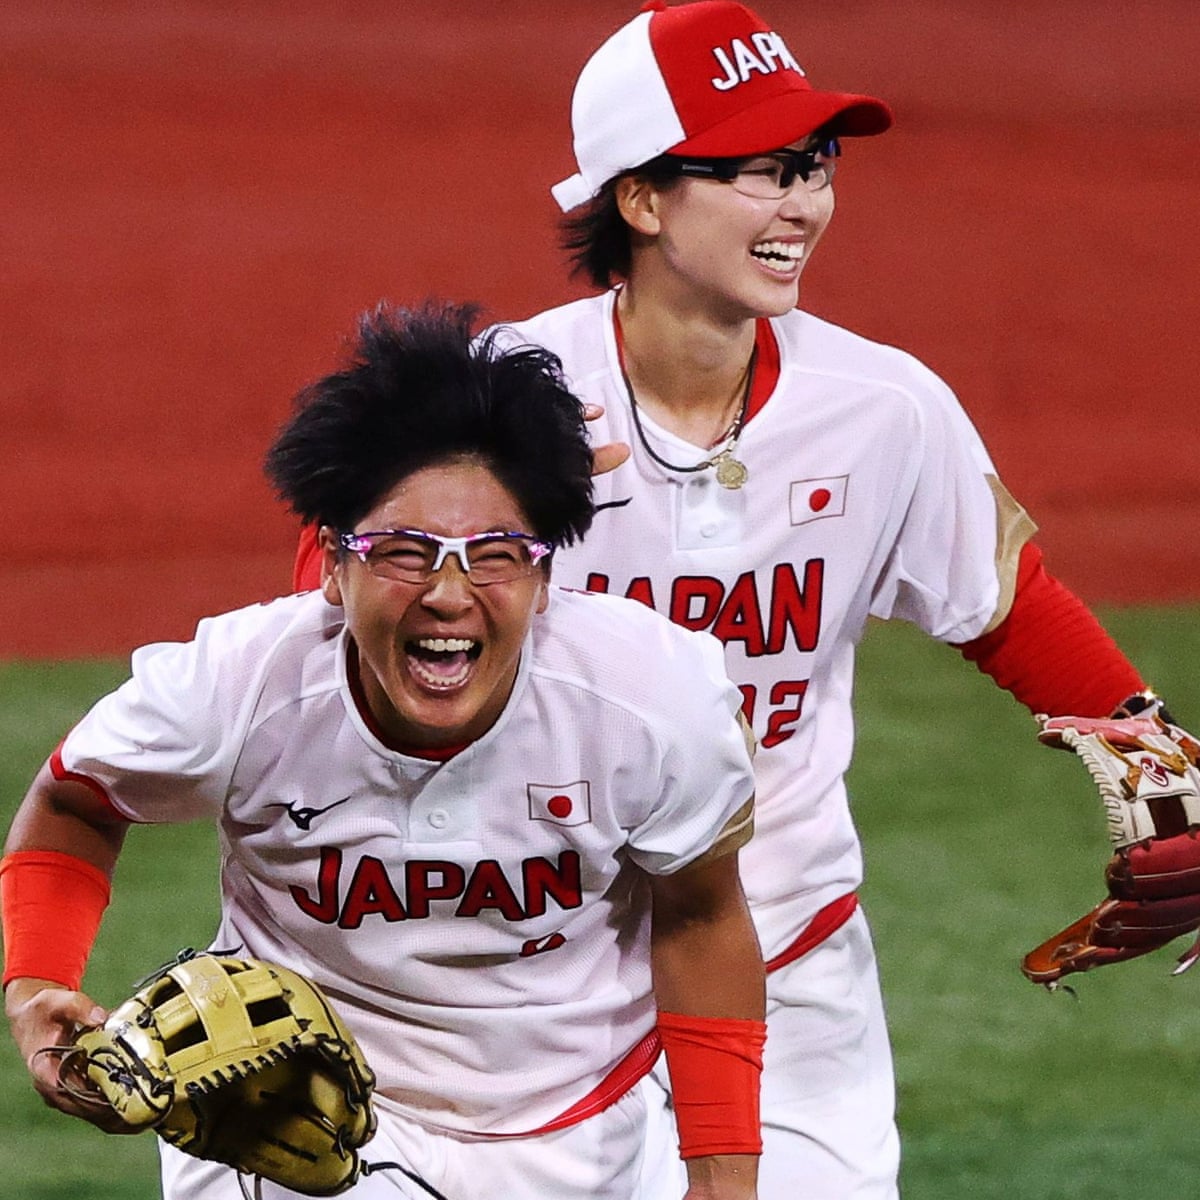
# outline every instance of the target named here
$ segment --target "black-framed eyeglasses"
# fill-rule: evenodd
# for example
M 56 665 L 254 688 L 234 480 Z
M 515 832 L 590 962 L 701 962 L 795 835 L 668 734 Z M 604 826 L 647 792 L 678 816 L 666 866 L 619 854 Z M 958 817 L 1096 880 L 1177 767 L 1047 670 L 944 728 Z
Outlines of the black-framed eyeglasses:
M 448 555 L 454 555 L 471 583 L 480 586 L 510 582 L 531 575 L 554 548 L 551 543 L 522 532 L 484 532 L 463 537 L 447 537 L 419 530 L 394 529 L 388 530 L 338 533 L 338 541 L 343 549 L 355 555 L 375 575 L 381 578 L 414 583 L 425 583 L 440 570 Z
M 754 198 L 777 199 L 785 197 L 798 177 L 810 192 L 820 191 L 832 183 L 837 159 L 841 153 L 840 141 L 835 137 L 827 137 L 802 150 L 783 149 L 759 155 L 735 158 L 678 158 L 664 155 L 664 162 L 669 163 L 679 175 L 713 179 L 732 184 L 740 193 Z

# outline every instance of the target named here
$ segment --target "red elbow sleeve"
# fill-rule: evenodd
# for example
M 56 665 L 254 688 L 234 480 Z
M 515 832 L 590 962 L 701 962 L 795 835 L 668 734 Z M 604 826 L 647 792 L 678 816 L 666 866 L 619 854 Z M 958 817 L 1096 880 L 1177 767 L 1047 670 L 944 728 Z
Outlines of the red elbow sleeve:
M 1028 542 L 1022 549 L 1013 604 L 1008 616 L 994 630 L 958 647 L 964 656 L 1034 713 L 1107 717 L 1124 699 L 1146 687 L 1140 675 L 1083 602 L 1045 570 L 1040 549 Z

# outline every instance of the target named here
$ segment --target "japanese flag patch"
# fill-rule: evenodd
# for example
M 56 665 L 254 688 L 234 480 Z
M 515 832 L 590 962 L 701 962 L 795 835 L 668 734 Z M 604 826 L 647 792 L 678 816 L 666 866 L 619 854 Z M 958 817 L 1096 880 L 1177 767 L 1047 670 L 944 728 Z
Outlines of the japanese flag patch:
M 590 802 L 590 786 L 588 781 L 578 781 L 559 785 L 527 784 L 530 819 L 548 822 L 563 826 L 574 826 L 591 823 Z
M 796 526 L 826 518 L 843 516 L 845 512 L 848 483 L 848 475 L 833 477 L 817 478 L 791 482 L 789 496 L 790 524 Z

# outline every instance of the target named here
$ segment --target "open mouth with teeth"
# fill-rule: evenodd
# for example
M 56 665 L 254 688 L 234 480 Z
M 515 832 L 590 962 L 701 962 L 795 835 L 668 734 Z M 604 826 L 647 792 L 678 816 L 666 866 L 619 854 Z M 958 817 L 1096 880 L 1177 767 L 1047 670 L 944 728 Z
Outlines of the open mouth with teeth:
M 789 270 L 803 259 L 805 248 L 804 243 L 794 242 L 767 241 L 753 245 L 751 252 L 752 256 L 774 269 L 784 271 Z
M 466 638 L 421 638 L 408 641 L 405 645 L 405 651 L 411 671 L 415 678 L 427 687 L 448 690 L 461 686 L 469 677 L 473 666 L 482 652 L 482 642 Z

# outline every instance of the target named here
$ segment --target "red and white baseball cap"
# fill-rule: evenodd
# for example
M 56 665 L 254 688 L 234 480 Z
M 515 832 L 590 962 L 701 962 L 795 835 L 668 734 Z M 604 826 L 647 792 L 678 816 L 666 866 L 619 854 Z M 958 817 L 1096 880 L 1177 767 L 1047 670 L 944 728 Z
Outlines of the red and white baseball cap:
M 613 34 L 583 66 L 572 101 L 572 124 L 578 173 L 550 189 L 564 212 L 592 199 L 605 182 L 666 152 L 703 157 L 736 157 L 776 150 L 831 123 L 840 136 L 880 134 L 893 123 L 889 106 L 871 96 L 815 90 L 779 35 L 746 7 L 731 0 L 703 0 L 668 8 L 662 0 L 648 0 L 637 17 Z

